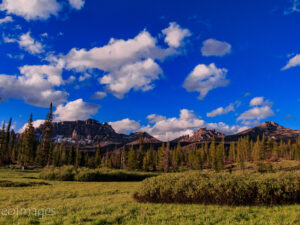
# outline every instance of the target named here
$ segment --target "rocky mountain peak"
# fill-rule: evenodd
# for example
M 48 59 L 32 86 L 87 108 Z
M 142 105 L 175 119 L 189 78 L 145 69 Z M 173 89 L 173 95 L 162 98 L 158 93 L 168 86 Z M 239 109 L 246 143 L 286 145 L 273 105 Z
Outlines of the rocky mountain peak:
M 227 135 L 226 140 L 231 141 L 235 141 L 239 138 L 242 137 L 249 136 L 250 139 L 254 139 L 255 140 L 258 136 L 261 137 L 264 135 L 266 138 L 270 138 L 274 140 L 286 140 L 290 139 L 292 140 L 296 138 L 300 134 L 300 130 L 293 130 L 289 128 L 284 127 L 272 121 L 267 121 L 257 126 L 243 131 L 237 134 L 228 136 Z

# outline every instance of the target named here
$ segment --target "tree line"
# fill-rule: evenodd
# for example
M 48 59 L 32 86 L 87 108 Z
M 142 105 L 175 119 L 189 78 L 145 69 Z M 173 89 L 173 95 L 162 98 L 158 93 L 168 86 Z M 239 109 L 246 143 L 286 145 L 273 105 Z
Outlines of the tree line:
M 182 168 L 199 170 L 209 168 L 219 172 L 224 169 L 225 165 L 236 164 L 244 171 L 246 162 L 254 162 L 260 168 L 264 166 L 264 162 L 271 161 L 275 161 L 279 159 L 296 160 L 300 160 L 300 135 L 294 144 L 290 140 L 286 142 L 282 141 L 278 142 L 271 139 L 266 139 L 265 136 L 257 137 L 256 141 L 251 140 L 247 137 L 240 138 L 237 142 L 224 143 L 224 139 L 217 143 L 214 137 L 210 143 L 204 143 L 199 146 L 195 145 L 191 147 L 182 148 L 179 141 L 176 147 L 171 148 L 169 143 L 163 143 L 159 150 L 154 150 L 153 145 L 148 149 L 145 148 L 142 137 L 140 137 L 138 149 L 134 149 L 133 145 L 128 152 L 125 148 L 112 151 L 102 151 L 99 144 L 95 152 L 80 151 L 79 146 L 75 145 L 67 146 L 63 143 L 54 143 L 52 137 L 52 124 L 53 120 L 52 103 L 44 123 L 42 137 L 40 143 L 37 142 L 33 125 L 33 116 L 31 114 L 25 131 L 16 138 L 16 134 L 11 129 L 12 118 L 8 124 L 3 123 L 2 129 L 0 133 L 0 166 L 14 164 L 23 168 L 35 166 L 43 167 L 52 165 L 54 166 L 73 165 L 76 167 L 88 167 L 92 168 L 103 167 L 121 169 L 151 171 L 163 171 L 165 172 L 182 170 Z

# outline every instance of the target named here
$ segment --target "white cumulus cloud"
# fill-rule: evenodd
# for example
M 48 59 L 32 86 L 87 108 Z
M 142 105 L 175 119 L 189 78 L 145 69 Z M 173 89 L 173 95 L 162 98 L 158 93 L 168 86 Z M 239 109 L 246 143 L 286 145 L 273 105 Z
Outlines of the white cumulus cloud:
M 241 120 L 259 120 L 264 119 L 271 116 L 274 116 L 274 113 L 270 106 L 266 106 L 258 107 L 257 106 L 255 107 L 250 109 L 240 115 L 237 119 L 238 121 Z
M 26 32 L 28 33 L 23 34 L 18 38 L 20 39 L 14 39 L 6 37 L 4 37 L 4 42 L 9 43 L 17 42 L 20 48 L 23 49 L 31 54 L 38 54 L 43 52 L 44 51 L 43 46 L 39 41 L 33 39 L 31 36 L 30 32 Z
M 226 79 L 227 69 L 223 68 L 221 69 L 216 67 L 214 63 L 212 63 L 208 65 L 208 66 L 204 64 L 200 64 L 195 67 L 194 69 L 188 76 L 185 80 L 183 86 L 186 90 L 190 92 L 195 91 L 200 93 L 199 98 L 200 100 L 204 98 L 208 93 L 210 91 L 216 88 L 220 87 L 224 87 L 228 85 L 230 81 Z
M 64 105 L 58 105 L 54 113 L 53 112 L 55 120 L 56 121 L 67 121 L 84 120 L 88 119 L 92 116 L 90 115 L 94 115 L 98 112 L 99 106 L 100 105 L 97 105 L 89 103 L 83 101 L 83 99 L 76 99 L 78 100 L 71 101 Z
M 118 98 L 122 98 L 127 93 L 131 90 L 136 90 L 148 91 L 154 87 L 153 81 L 160 79 L 159 75 L 163 74 L 158 62 L 169 56 L 179 55 L 181 51 L 173 47 L 179 45 L 180 45 L 185 37 L 188 36 L 187 29 L 180 28 L 180 26 L 175 23 L 171 23 L 169 28 L 168 28 L 163 31 L 167 37 L 179 35 L 176 40 L 169 40 L 172 42 L 171 47 L 163 48 L 157 45 L 157 39 L 145 30 L 141 32 L 133 38 L 126 40 L 111 38 L 107 45 L 100 47 L 95 47 L 89 50 L 83 49 L 78 49 L 74 48 L 70 50 L 68 54 L 62 57 L 65 63 L 65 68 L 69 70 L 75 70 L 79 72 L 83 72 L 92 69 L 97 69 L 104 71 L 104 75 L 98 79 L 100 84 L 104 85 L 105 91 L 111 93 Z
M 255 98 L 251 99 L 250 104 L 250 106 L 271 106 L 274 104 L 268 100 L 264 100 L 264 97 L 253 97 Z
M 105 85 L 107 91 L 111 93 L 118 98 L 123 98 L 124 94 L 128 92 L 132 89 L 137 90 L 147 91 L 153 88 L 153 81 L 159 79 L 159 75 L 163 73 L 159 65 L 152 60 L 153 59 L 148 58 L 148 59 L 131 64 L 128 64 L 122 67 L 118 70 L 113 71 L 99 79 L 100 83 Z
M 16 76 L 14 75 L 0 75 L 0 94 L 6 98 L 10 98 L 23 99 L 27 104 L 43 107 L 48 107 L 51 101 L 56 105 L 60 104 L 66 101 L 68 93 L 64 91 L 57 90 L 54 88 L 63 84 L 64 82 L 61 76 L 62 69 L 58 67 L 50 65 L 33 66 L 29 65 L 24 66 L 19 68 L 21 75 Z
M 117 133 L 123 133 L 125 134 L 131 131 L 135 131 L 140 128 L 140 124 L 137 122 L 128 118 L 118 121 L 110 122 L 109 123 L 112 127 Z
M 208 39 L 204 41 L 201 50 L 203 56 L 224 56 L 225 54 L 229 54 L 231 51 L 231 46 L 230 44 L 226 42 L 220 41 L 213 39 Z
M 46 20 L 52 15 L 56 16 L 61 8 L 61 5 L 55 0 L 3 0 L 1 4 L 0 5 L 0 10 L 4 11 L 8 14 L 13 14 L 24 18 L 29 21 L 30 20 Z
M 162 30 L 162 32 L 165 36 L 165 42 L 171 47 L 177 48 L 183 45 L 183 42 L 184 38 L 191 36 L 191 32 L 187 29 L 184 29 L 180 27 L 177 23 L 173 22 L 172 21 L 169 25 L 169 27 Z

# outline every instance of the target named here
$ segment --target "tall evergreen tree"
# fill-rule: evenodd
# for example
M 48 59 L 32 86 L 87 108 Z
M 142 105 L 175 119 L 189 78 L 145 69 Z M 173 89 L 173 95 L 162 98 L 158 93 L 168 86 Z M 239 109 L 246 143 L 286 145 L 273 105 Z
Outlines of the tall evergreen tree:
M 0 134 L 0 165 L 4 165 L 5 163 L 5 151 L 6 153 L 5 146 L 5 136 L 6 138 L 5 131 L 5 122 L 3 122 L 2 127 Z
M 97 147 L 97 149 L 95 155 L 95 159 L 94 157 L 95 161 L 94 163 L 95 167 L 100 167 L 101 161 L 101 154 L 100 143 Z
M 71 145 L 71 146 L 68 152 L 68 164 L 71 165 L 75 165 L 75 161 L 76 155 L 74 145 Z
M 38 162 L 43 166 L 47 166 L 49 165 L 51 161 L 53 144 L 52 139 L 52 124 L 53 118 L 52 103 L 51 103 L 49 108 L 49 112 L 44 123 L 43 131 L 43 135 L 38 154 Z
M 120 164 L 121 168 L 122 169 L 126 169 L 127 165 L 126 167 L 127 156 L 127 153 L 124 147 L 121 151 L 121 166 Z
M 236 158 L 236 156 L 235 143 L 233 142 L 230 143 L 229 152 L 229 159 L 231 162 L 235 162 Z
M 163 157 L 164 163 L 164 171 L 166 174 L 169 170 L 170 166 L 170 142 L 168 142 L 164 152 L 164 157 L 163 155 L 164 159 Z
M 157 164 L 157 170 L 162 171 L 164 170 L 164 158 L 165 146 L 163 142 L 162 145 L 159 149 L 157 153 L 157 161 L 156 166 Z
M 76 168 L 80 167 L 82 162 L 82 155 L 79 149 L 79 146 L 77 146 L 75 156 L 75 162 L 74 163 L 76 164 L 74 164 Z
M 128 154 L 128 167 L 133 170 L 137 168 L 137 157 L 135 149 L 134 149 L 132 145 L 131 148 Z

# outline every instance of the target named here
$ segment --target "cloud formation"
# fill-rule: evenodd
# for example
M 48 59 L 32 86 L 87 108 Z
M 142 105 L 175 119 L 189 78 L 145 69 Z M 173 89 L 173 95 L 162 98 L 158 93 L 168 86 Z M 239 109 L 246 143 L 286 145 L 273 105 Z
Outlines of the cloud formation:
M 208 39 L 204 41 L 201 50 L 203 56 L 223 56 L 230 53 L 231 51 L 231 46 L 230 44 L 226 42 L 220 41 L 213 39 Z
M 154 86 L 152 82 L 155 80 L 159 79 L 159 75 L 162 74 L 162 71 L 158 64 L 154 62 L 150 57 L 148 59 L 131 64 L 128 64 L 122 67 L 118 70 L 116 70 L 106 75 L 99 79 L 100 83 L 105 85 L 105 89 L 112 94 L 118 98 L 123 98 L 124 94 L 128 92 L 132 89 L 137 90 L 147 91 L 153 88 Z
M 99 83 L 104 85 L 105 91 L 111 93 L 118 98 L 123 98 L 123 96 L 131 90 L 138 91 L 136 90 L 148 91 L 154 87 L 153 81 L 158 80 L 163 73 L 158 63 L 160 61 L 169 56 L 176 55 L 180 53 L 176 48 L 181 46 L 184 39 L 190 35 L 189 31 L 180 27 L 180 26 L 175 23 L 170 23 L 169 27 L 163 30 L 170 47 L 168 48 L 162 48 L 157 45 L 157 39 L 145 30 L 141 32 L 132 39 L 124 40 L 111 39 L 107 45 L 100 47 L 95 47 L 89 50 L 83 49 L 71 49 L 68 54 L 62 57 L 65 63 L 65 68 L 69 70 L 75 70 L 78 72 L 83 72 L 90 69 L 98 69 L 105 72 L 103 77 L 99 77 Z
M 273 116 L 275 115 L 271 107 L 273 104 L 273 102 L 264 99 L 264 97 L 255 97 L 251 99 L 249 104 L 252 108 L 246 111 L 240 115 L 237 119 L 237 121 L 243 121 L 241 122 L 245 125 L 257 125 L 261 119 L 264 119 L 268 117 Z
M 188 29 L 184 29 L 180 27 L 177 23 L 173 22 L 172 21 L 169 25 L 169 27 L 162 30 L 162 32 L 165 36 L 165 37 L 164 41 L 171 47 L 177 48 L 183 45 L 183 39 L 192 35 L 190 31 Z
M 7 16 L 1 19 L 0 20 L 0 24 L 8 23 L 13 21 L 13 18 L 11 16 Z
M 294 67 L 299 66 L 300 66 L 300 54 L 298 54 L 296 55 L 288 61 L 288 63 L 281 69 L 284 70 Z
M 64 91 L 56 90 L 55 87 L 62 85 L 64 82 L 61 76 L 62 72 L 61 68 L 51 65 L 34 66 L 26 65 L 19 68 L 21 75 L 16 76 L 14 75 L 0 75 L 0 95 L 10 98 L 23 99 L 27 104 L 43 107 L 48 107 L 51 101 L 55 105 L 65 102 L 68 95 L 68 93 Z
M 238 125 L 230 126 L 222 122 L 216 123 L 208 123 L 196 116 L 193 110 L 181 109 L 179 117 L 166 118 L 166 117 L 154 114 L 149 115 L 147 118 L 153 119 L 158 118 L 157 121 L 150 121 L 153 125 L 148 125 L 140 128 L 141 131 L 147 132 L 155 137 L 160 140 L 165 141 L 172 140 L 181 136 L 186 135 L 192 136 L 199 128 L 207 127 L 209 129 L 215 129 L 219 131 L 227 134 L 231 134 L 239 132 L 249 128 L 246 126 L 240 126 Z
M 99 92 L 95 92 L 91 97 L 92 99 L 99 100 L 105 98 L 107 96 L 106 92 L 97 91 Z
M 61 9 L 61 5 L 55 0 L 3 0 L 1 5 L 0 3 L 0 10 L 2 11 L 6 11 L 7 14 L 11 14 L 22 17 L 27 21 L 32 20 L 44 20 L 48 19 L 52 15 L 56 16 L 60 10 Z
M 83 0 L 69 0 L 69 4 L 70 4 L 72 8 L 79 10 L 84 7 L 85 1 Z
M 78 100 L 71 101 L 64 105 L 58 105 L 54 113 L 53 112 L 55 120 L 56 121 L 69 121 L 84 120 L 88 119 L 93 115 L 97 113 L 100 106 L 98 105 L 93 104 L 89 103 L 83 101 L 83 99 L 76 99 Z
M 6 37 L 4 37 L 4 42 L 8 43 L 12 43 L 17 42 L 20 48 L 23 49 L 31 54 L 35 55 L 36 54 L 42 53 L 44 51 L 43 46 L 40 42 L 37 41 L 32 38 L 30 32 L 28 32 L 26 33 L 21 35 L 17 41 L 17 39 L 13 39 Z
M 109 122 L 109 123 L 117 133 L 121 133 L 125 134 L 131 131 L 135 131 L 139 129 L 140 128 L 140 124 L 137 122 L 128 118 L 118 121 L 112 122 Z
M 234 104 L 230 103 L 232 104 L 230 104 L 224 108 L 225 107 L 220 107 L 212 111 L 207 113 L 206 116 L 209 117 L 215 117 L 219 115 L 223 115 L 235 110 Z
M 261 107 L 255 107 L 248 110 L 240 115 L 237 119 L 238 121 L 241 120 L 254 120 L 252 119 L 259 120 L 264 119 L 268 117 L 273 116 L 274 114 L 273 110 L 269 107 L 271 106 L 263 106 Z
M 264 100 L 264 97 L 255 97 L 252 99 L 251 100 L 249 105 L 252 106 L 271 106 L 274 104 L 268 100 Z
M 228 85 L 230 81 L 226 79 L 227 69 L 224 68 L 220 69 L 216 67 L 214 63 L 212 63 L 208 65 L 202 64 L 197 65 L 194 69 L 188 76 L 185 80 L 183 86 L 187 91 L 191 92 L 195 91 L 200 93 L 199 98 L 200 100 L 204 99 L 208 92 L 216 88 L 220 87 L 224 87 Z

